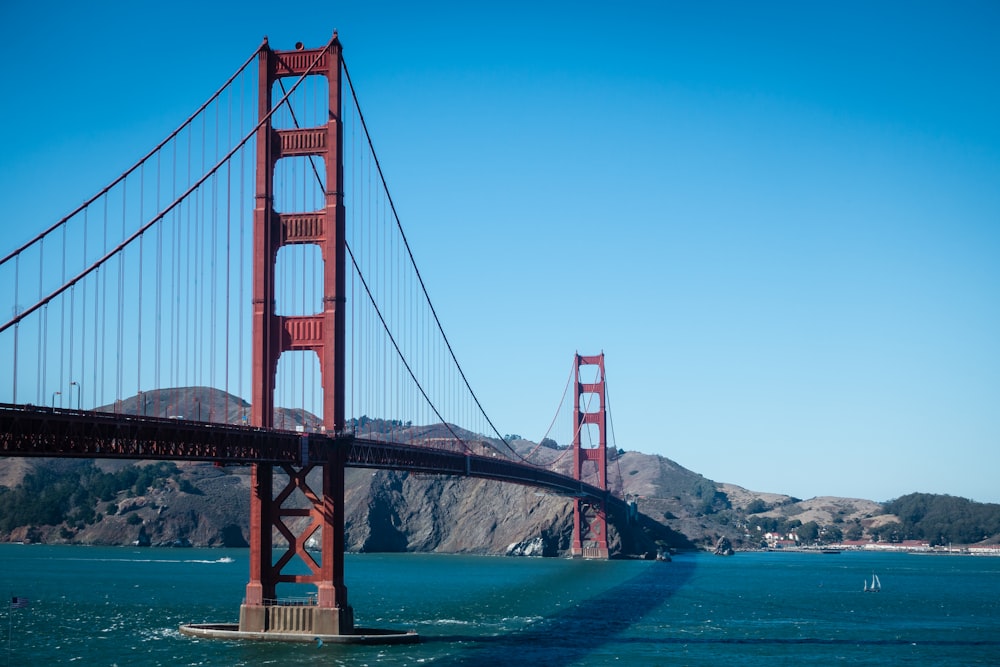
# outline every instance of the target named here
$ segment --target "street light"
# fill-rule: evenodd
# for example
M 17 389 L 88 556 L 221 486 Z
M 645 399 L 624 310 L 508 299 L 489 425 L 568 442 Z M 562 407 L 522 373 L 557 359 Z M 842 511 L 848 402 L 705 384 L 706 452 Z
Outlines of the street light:
M 71 399 L 72 386 L 77 388 L 78 396 L 77 409 L 80 410 L 81 408 L 81 400 L 82 390 L 80 384 L 76 381 L 71 381 L 70 386 L 70 401 Z
M 55 398 L 57 395 L 61 395 L 61 391 L 54 391 L 52 395 L 52 398 L 51 403 L 52 407 L 55 407 Z

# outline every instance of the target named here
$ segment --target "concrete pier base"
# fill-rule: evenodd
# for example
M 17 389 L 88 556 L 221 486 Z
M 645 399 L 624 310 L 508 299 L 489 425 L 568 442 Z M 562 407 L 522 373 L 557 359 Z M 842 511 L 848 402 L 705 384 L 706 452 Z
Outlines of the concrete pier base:
M 321 607 L 315 604 L 294 604 L 254 605 L 242 604 L 240 610 L 240 620 L 238 624 L 182 624 L 179 629 L 182 634 L 202 638 L 287 642 L 318 642 L 344 644 L 397 644 L 419 642 L 419 635 L 414 631 L 400 631 L 365 628 L 355 628 L 352 607 L 339 608 Z
M 285 632 L 325 635 L 349 635 L 354 633 L 353 609 L 349 607 L 339 608 L 329 608 L 312 605 L 252 605 L 242 604 L 240 610 L 239 631 L 253 633 L 268 632 L 287 633 Z
M 420 642 L 419 635 L 414 631 L 398 631 L 367 628 L 356 628 L 353 634 L 327 634 L 304 632 L 263 631 L 259 632 L 240 630 L 238 624 L 187 624 L 179 626 L 179 630 L 182 634 L 193 637 L 215 639 L 310 643 L 354 644 L 375 645 L 408 644 Z
M 586 559 L 609 560 L 610 556 L 609 549 L 603 546 L 584 546 L 586 547 L 579 548 L 575 547 L 571 549 L 570 555 L 575 558 L 581 557 Z

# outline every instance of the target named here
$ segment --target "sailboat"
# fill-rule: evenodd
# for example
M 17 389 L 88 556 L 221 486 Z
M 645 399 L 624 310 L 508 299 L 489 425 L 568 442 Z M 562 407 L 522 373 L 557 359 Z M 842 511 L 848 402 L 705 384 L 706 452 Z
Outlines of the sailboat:
M 879 579 L 877 575 L 873 572 L 871 584 L 866 579 L 864 582 L 864 592 L 879 592 L 881 589 L 881 584 Z

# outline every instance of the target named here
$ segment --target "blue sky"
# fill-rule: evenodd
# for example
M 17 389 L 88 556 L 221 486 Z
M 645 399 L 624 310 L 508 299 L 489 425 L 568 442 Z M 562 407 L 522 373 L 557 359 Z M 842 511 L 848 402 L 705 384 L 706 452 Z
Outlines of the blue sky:
M 0 186 L 9 248 L 63 215 L 124 170 L 197 107 L 268 35 L 274 48 L 324 44 L 336 28 L 395 201 L 432 297 L 468 376 L 500 430 L 539 438 L 553 416 L 573 354 L 605 351 L 616 442 L 621 448 L 662 454 L 705 476 L 762 491 L 887 499 L 918 490 L 1000 503 L 1000 122 L 1000 7 L 995 3 L 519 3 L 300 3 L 295 18 L 261 3 L 115 3 L 59 7 L 13 0 L 0 5 L 0 23 L 8 27 L 0 52 L 9 67 L 7 102 L 0 111 Z

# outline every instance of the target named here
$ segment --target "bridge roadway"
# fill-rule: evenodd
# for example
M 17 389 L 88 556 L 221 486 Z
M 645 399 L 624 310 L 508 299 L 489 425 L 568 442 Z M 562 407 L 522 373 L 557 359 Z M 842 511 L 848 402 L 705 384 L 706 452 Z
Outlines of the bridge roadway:
M 357 437 L 352 434 L 303 433 L 226 424 L 0 403 L 0 456 L 100 458 L 206 461 L 224 464 L 267 464 L 300 466 L 328 461 L 336 448 L 350 447 L 346 465 L 350 467 L 403 470 L 413 472 L 474 477 L 538 487 L 563 495 L 588 497 L 605 500 L 608 508 L 625 508 L 625 502 L 594 486 L 546 469 L 499 458 Z

